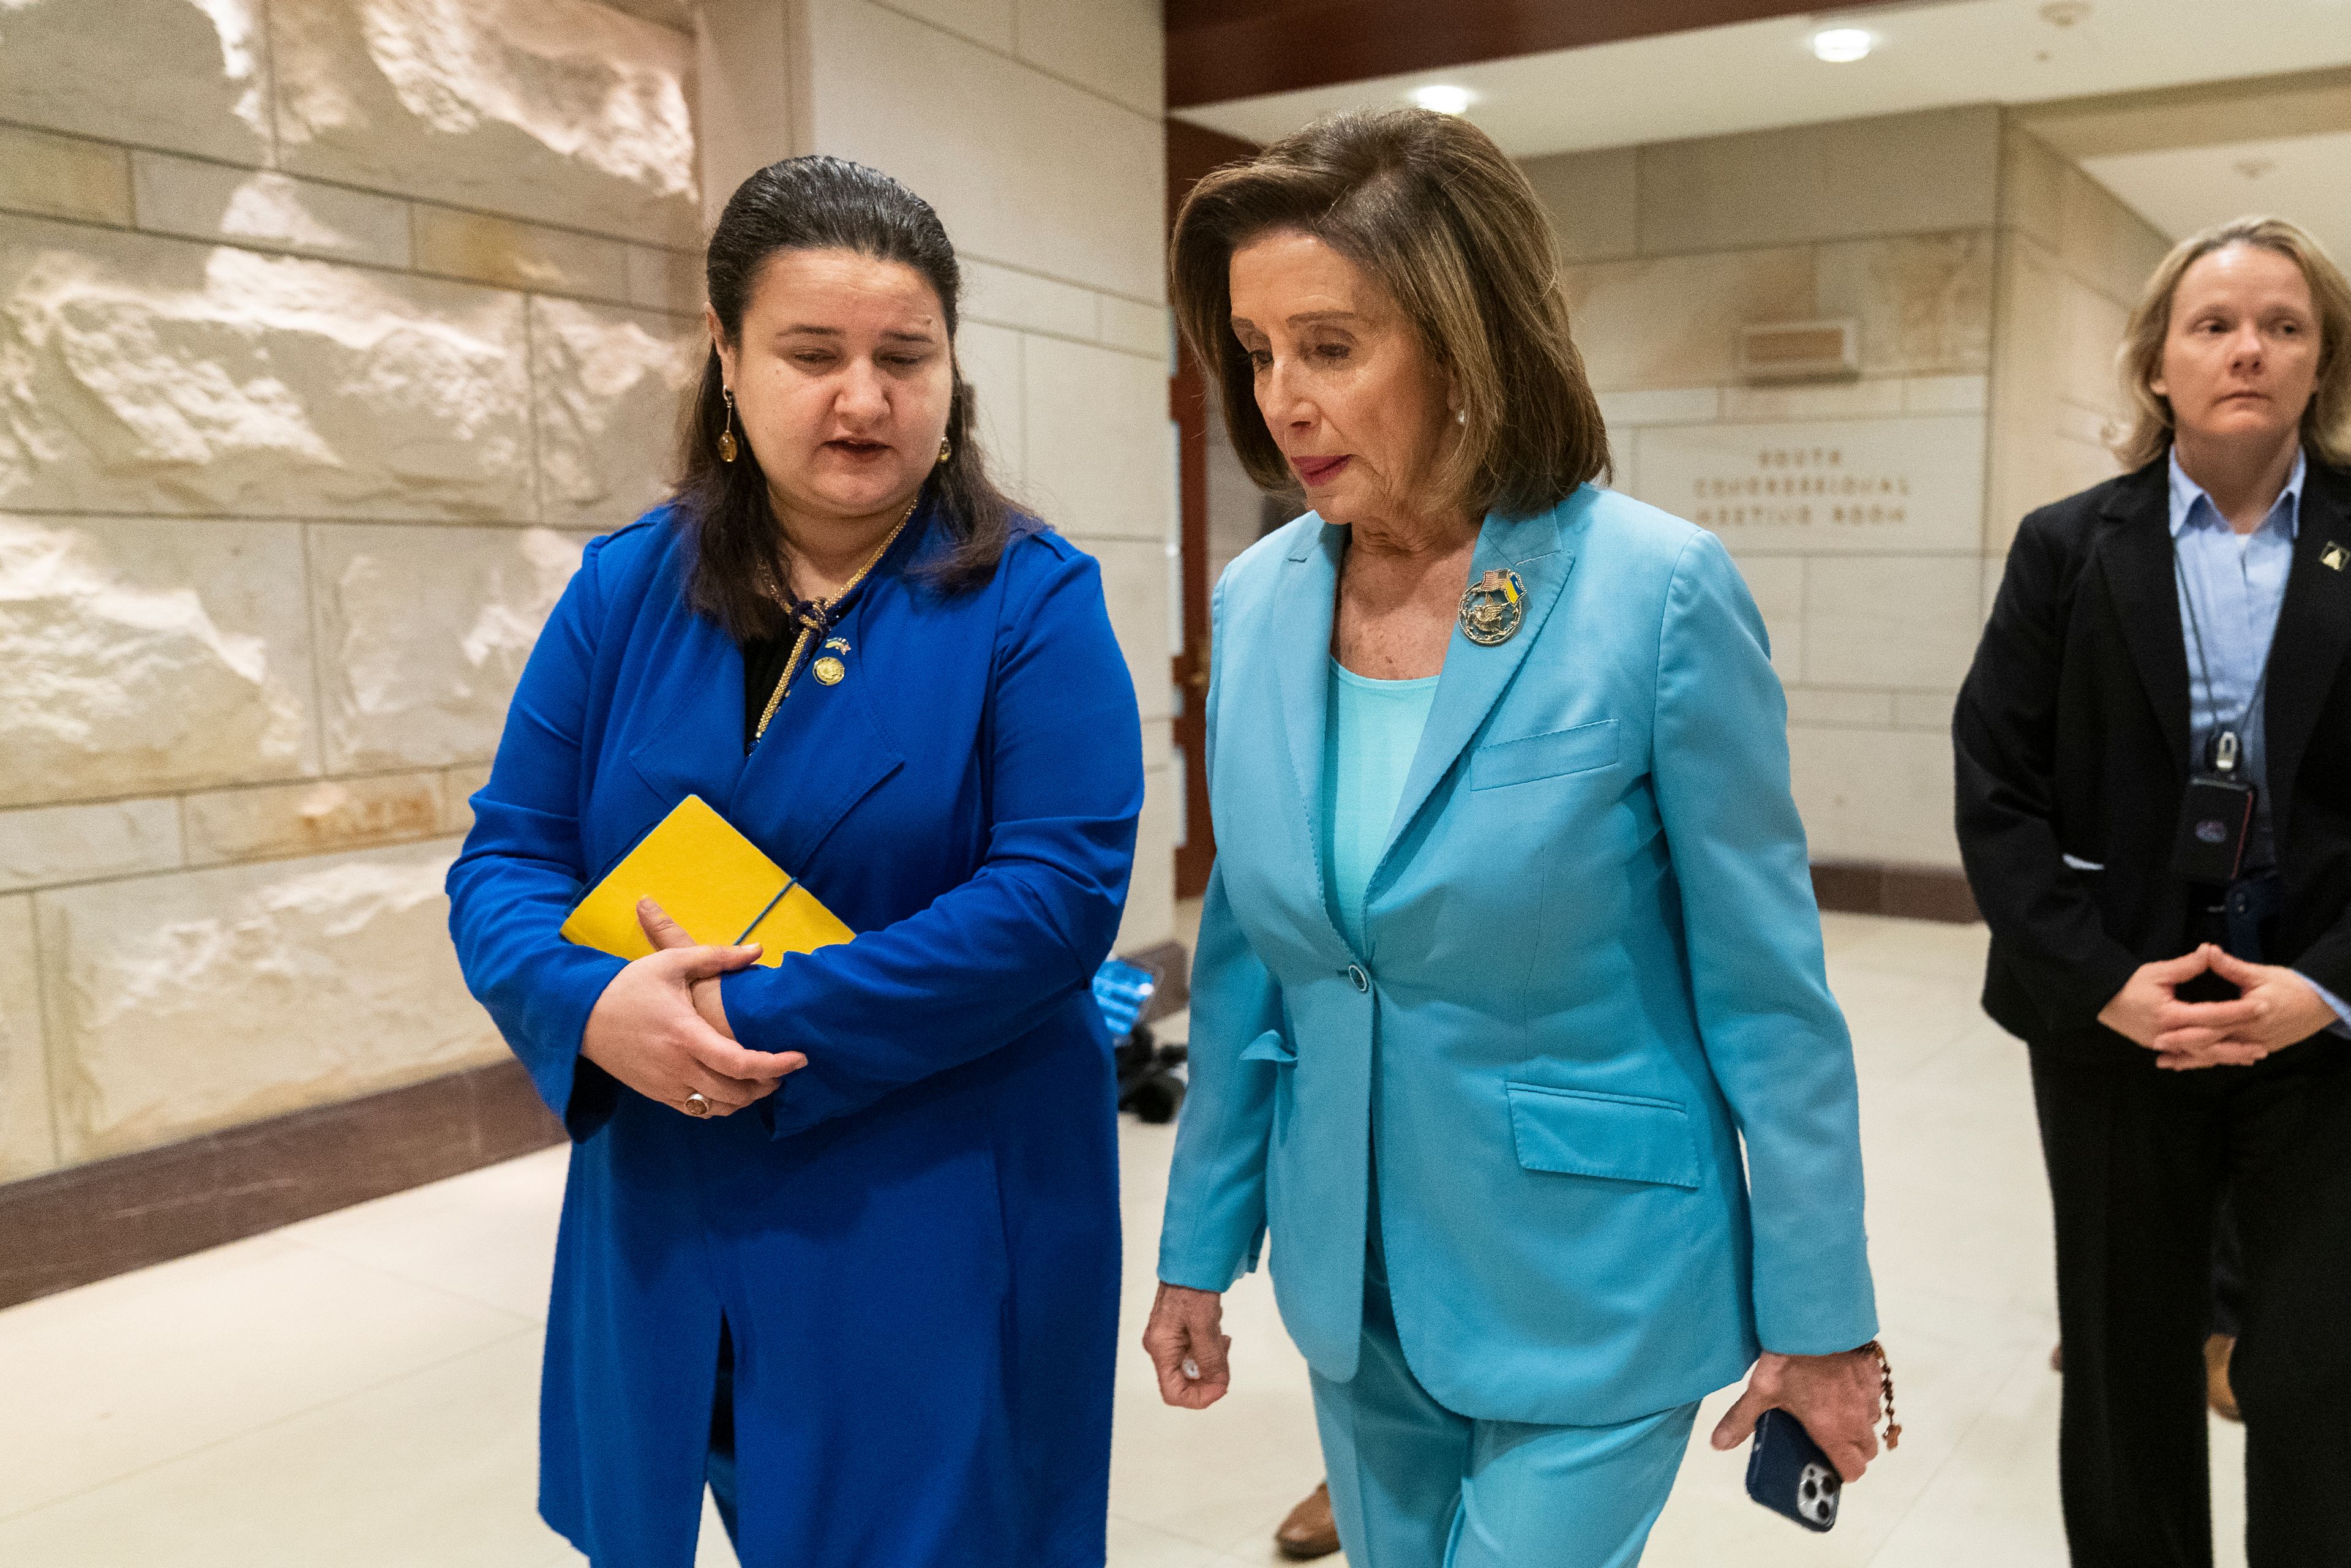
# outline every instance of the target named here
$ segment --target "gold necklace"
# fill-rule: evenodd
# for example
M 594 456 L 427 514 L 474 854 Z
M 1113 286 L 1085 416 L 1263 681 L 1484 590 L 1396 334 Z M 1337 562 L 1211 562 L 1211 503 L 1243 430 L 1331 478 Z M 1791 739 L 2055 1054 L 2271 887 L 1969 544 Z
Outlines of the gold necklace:
M 836 604 L 851 593 L 883 559 L 914 513 L 920 499 L 919 493 L 870 558 L 834 595 L 814 601 L 814 622 L 799 616 L 800 629 L 789 653 L 784 671 L 759 719 L 754 734 L 754 744 L 763 737 L 784 697 L 811 639 L 822 629 Z

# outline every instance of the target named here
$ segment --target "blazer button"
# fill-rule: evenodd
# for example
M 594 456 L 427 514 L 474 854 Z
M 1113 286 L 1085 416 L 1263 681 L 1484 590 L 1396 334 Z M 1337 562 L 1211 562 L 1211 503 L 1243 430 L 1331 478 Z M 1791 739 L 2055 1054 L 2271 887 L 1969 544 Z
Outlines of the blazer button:
M 1345 973 L 1359 992 L 1367 992 L 1369 988 L 1368 977 L 1364 969 L 1358 965 L 1351 965 Z

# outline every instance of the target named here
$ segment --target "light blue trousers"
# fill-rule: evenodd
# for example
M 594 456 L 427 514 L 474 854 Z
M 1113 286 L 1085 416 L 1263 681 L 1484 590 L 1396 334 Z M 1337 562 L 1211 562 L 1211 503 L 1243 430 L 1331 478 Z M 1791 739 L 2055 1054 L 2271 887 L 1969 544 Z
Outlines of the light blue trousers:
M 1651 1530 L 1665 1505 L 1688 1443 L 1698 1406 L 1695 1403 L 1623 1424 L 1602 1427 L 1544 1426 L 1472 1419 L 1438 1405 L 1406 1365 L 1395 1330 L 1374 1214 L 1367 1266 L 1364 1338 L 1358 1372 L 1345 1384 L 1312 1376 L 1316 1412 L 1336 1522 L 1350 1568 L 1629 1568 L 1639 1562 Z

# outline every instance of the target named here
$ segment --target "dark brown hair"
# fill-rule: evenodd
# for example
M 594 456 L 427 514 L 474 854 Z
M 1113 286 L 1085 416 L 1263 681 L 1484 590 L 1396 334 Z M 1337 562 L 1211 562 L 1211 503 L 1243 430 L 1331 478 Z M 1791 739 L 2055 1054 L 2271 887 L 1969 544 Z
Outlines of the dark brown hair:
M 706 295 L 730 345 L 738 344 L 743 317 L 762 269 L 776 254 L 788 250 L 840 249 L 910 267 L 924 276 L 938 298 L 950 343 L 956 329 L 961 279 L 958 263 L 942 224 L 929 204 L 884 173 L 836 157 L 819 155 L 779 160 L 745 179 L 726 205 L 706 247 Z M 774 636 L 784 625 L 784 615 L 765 587 L 782 580 L 787 545 L 770 506 L 766 477 L 747 440 L 733 463 L 720 461 L 716 444 L 727 423 L 721 361 L 714 345 L 683 419 L 673 499 L 688 528 L 687 601 L 739 640 Z M 921 574 L 946 592 L 961 592 L 987 580 L 1022 518 L 989 476 L 976 430 L 973 392 L 956 365 L 946 434 L 953 454 L 925 482 L 921 498 L 932 504 L 946 548 L 926 557 Z
M 2299 423 L 2302 444 L 2312 456 L 2332 465 L 2351 462 L 2351 284 L 2317 240 L 2300 226 L 2276 217 L 2248 215 L 2207 228 L 2179 243 L 2156 268 L 2131 315 L 2116 361 L 2130 409 L 2128 423 L 2110 435 L 2110 447 L 2126 468 L 2136 469 L 2162 458 L 2174 440 L 2174 419 L 2168 400 L 2156 393 L 2150 383 L 2160 375 L 2174 295 L 2186 271 L 2200 258 L 2234 244 L 2270 250 L 2292 259 L 2304 274 L 2319 319 L 2321 347 L 2314 391 Z
M 1416 109 L 1336 113 L 1200 180 L 1181 205 L 1171 249 L 1172 292 L 1183 335 L 1217 391 L 1235 448 L 1252 479 L 1270 491 L 1295 491 L 1296 480 L 1256 406 L 1252 364 L 1230 329 L 1229 260 L 1234 251 L 1270 231 L 1294 230 L 1320 238 L 1373 276 L 1413 324 L 1427 354 L 1455 380 L 1465 417 L 1459 438 L 1433 481 L 1475 513 L 1522 517 L 1549 509 L 1586 481 L 1608 475 L 1611 461 L 1604 421 L 1571 333 L 1556 238 L 1526 175 L 1484 133 L 1459 118 Z

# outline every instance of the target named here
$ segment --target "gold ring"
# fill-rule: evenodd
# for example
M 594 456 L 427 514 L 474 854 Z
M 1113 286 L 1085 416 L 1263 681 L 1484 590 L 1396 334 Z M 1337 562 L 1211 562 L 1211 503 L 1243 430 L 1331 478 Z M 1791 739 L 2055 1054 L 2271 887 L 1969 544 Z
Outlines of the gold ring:
M 699 1118 L 709 1116 L 711 1104 L 700 1092 L 693 1092 L 684 1099 L 684 1107 L 688 1114 Z

